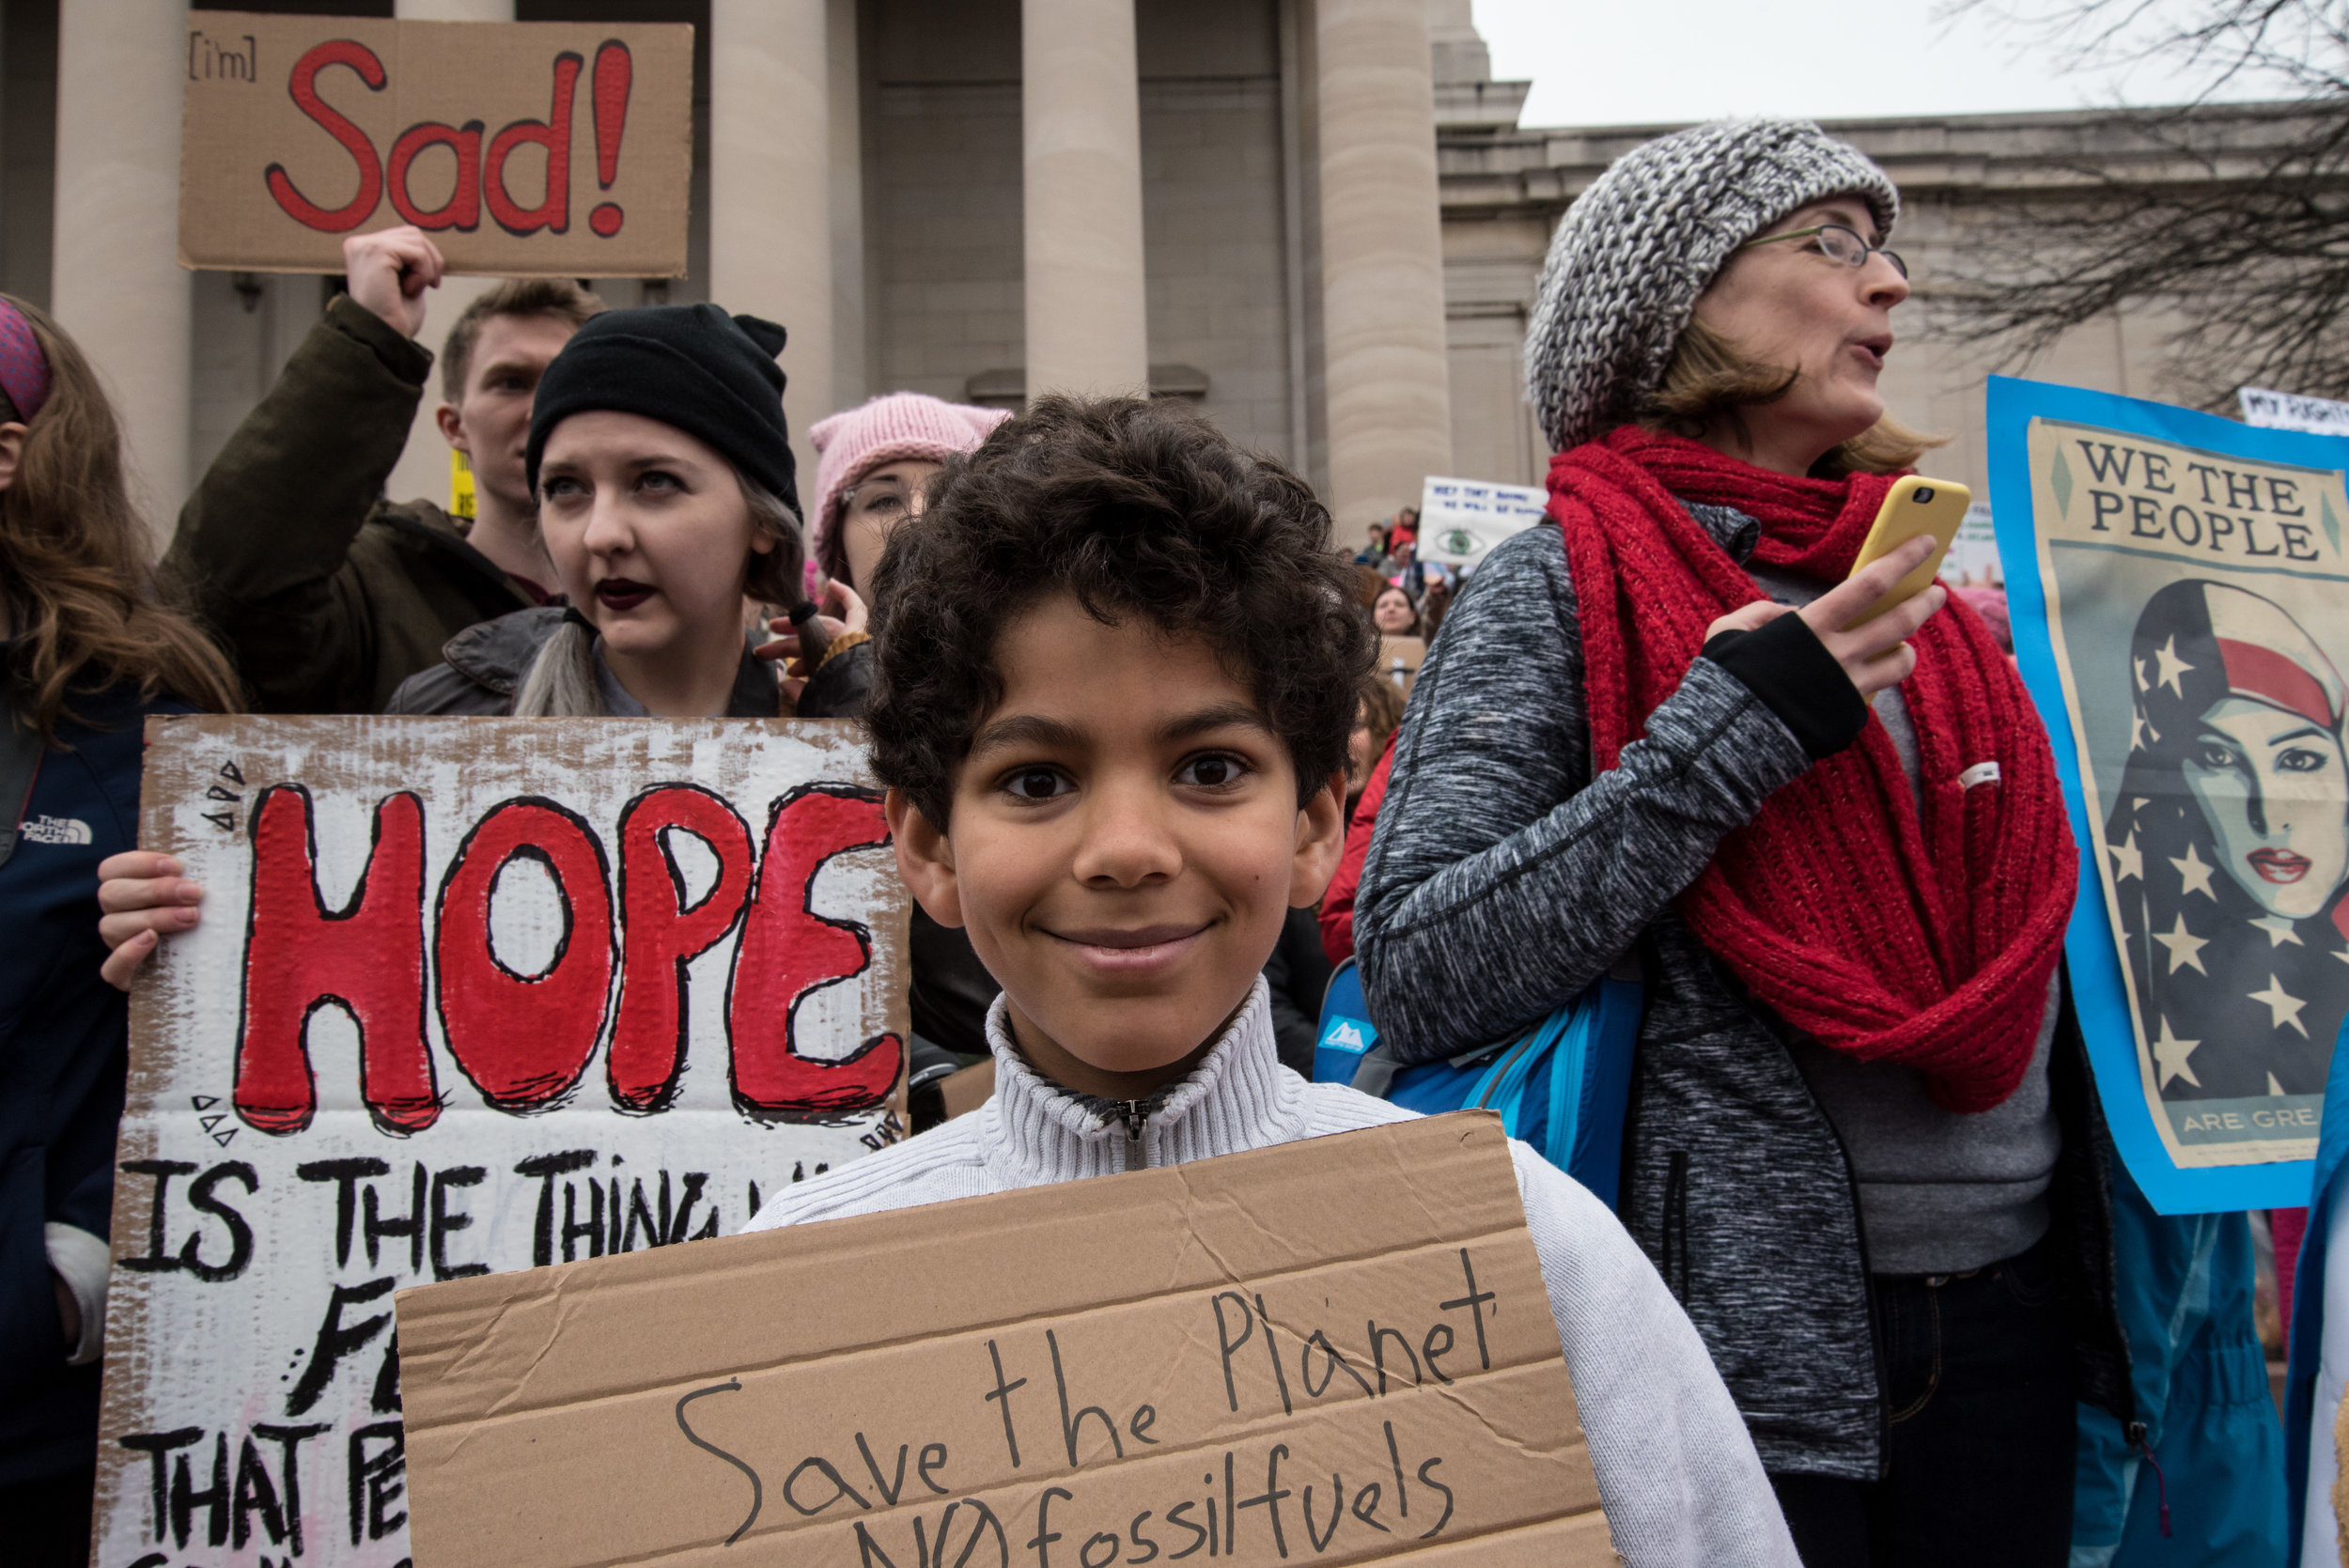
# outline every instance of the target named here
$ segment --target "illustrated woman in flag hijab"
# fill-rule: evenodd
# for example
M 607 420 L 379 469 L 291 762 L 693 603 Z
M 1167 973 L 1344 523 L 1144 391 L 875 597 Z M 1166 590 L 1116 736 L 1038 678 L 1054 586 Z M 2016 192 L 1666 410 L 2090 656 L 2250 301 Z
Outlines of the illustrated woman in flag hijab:
M 2137 993 L 2162 1096 L 2174 1100 L 2320 1094 L 2349 995 L 2349 765 L 2343 743 L 2344 682 L 2330 659 L 2283 608 L 2255 593 L 2193 579 L 2170 584 L 2146 602 L 2131 643 L 2133 709 L 2130 758 L 2106 836 Z

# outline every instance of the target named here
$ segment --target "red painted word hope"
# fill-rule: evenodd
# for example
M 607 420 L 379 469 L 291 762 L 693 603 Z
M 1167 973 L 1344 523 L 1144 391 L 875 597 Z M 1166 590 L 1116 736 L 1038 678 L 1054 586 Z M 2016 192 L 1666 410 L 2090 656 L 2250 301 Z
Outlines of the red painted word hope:
M 605 846 L 583 818 L 547 799 L 519 798 L 497 804 L 467 833 L 428 909 L 423 806 L 414 793 L 395 793 L 378 803 L 368 861 L 348 906 L 330 911 L 318 894 L 313 802 L 301 784 L 267 788 L 252 813 L 253 867 L 234 1101 L 239 1116 L 265 1133 L 300 1132 L 316 1114 L 315 1077 L 304 1034 L 311 1015 L 328 1003 L 342 1006 L 358 1025 L 363 1100 L 381 1126 L 403 1134 L 432 1126 L 443 1105 L 426 1032 L 429 1004 L 459 1068 L 491 1106 L 520 1114 L 552 1108 L 576 1088 L 601 1042 L 613 1106 L 635 1115 L 664 1110 L 677 1090 L 688 1034 L 687 964 L 740 927 L 724 1001 L 733 1100 L 745 1114 L 762 1121 L 832 1119 L 879 1106 L 900 1075 L 902 1042 L 882 1032 L 837 1062 L 801 1055 L 796 1047 L 799 1005 L 813 992 L 864 971 L 872 958 L 868 928 L 818 915 L 809 907 L 816 876 L 832 857 L 888 840 L 879 796 L 848 785 L 804 785 L 775 802 L 758 851 L 748 825 L 723 798 L 692 784 L 656 786 L 632 799 L 619 816 L 616 890 Z M 561 891 L 565 924 L 551 964 L 537 975 L 509 970 L 491 949 L 490 902 L 501 872 L 521 860 L 537 862 Z M 691 901 L 661 841 L 671 829 L 692 834 L 716 856 L 719 872 L 708 893 Z
M 485 138 L 486 125 L 476 118 L 459 126 L 426 120 L 399 132 L 383 159 L 366 132 L 323 100 L 318 79 L 331 68 L 345 68 L 370 91 L 383 91 L 390 78 L 381 58 L 362 42 L 343 38 L 319 43 L 299 57 L 287 86 L 299 109 L 344 148 L 356 164 L 357 188 L 341 208 L 324 208 L 299 190 L 282 163 L 270 163 L 265 179 L 278 208 L 300 224 L 323 233 L 345 233 L 368 221 L 386 194 L 402 221 L 425 229 L 474 232 L 486 208 L 496 225 L 514 235 L 568 232 L 573 104 L 585 62 L 575 51 L 554 56 L 551 109 L 546 120 L 517 120 Z M 598 48 L 590 93 L 599 184 L 607 191 L 615 180 L 632 80 L 632 58 L 626 44 L 613 39 Z M 411 194 L 410 176 L 419 156 L 444 147 L 455 158 L 456 179 L 449 197 L 438 208 L 421 209 Z M 545 152 L 545 186 L 542 200 L 527 208 L 511 194 L 506 178 L 507 160 L 527 145 Z M 599 237 L 613 238 L 624 225 L 623 208 L 604 201 L 589 214 L 589 227 Z

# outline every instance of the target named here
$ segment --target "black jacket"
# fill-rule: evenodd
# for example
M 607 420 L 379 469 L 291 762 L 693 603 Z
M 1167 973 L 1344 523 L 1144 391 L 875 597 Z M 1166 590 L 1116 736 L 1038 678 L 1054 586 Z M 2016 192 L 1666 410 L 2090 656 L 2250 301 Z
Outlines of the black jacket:
M 1311 1079 L 1322 1001 L 1333 970 L 1320 939 L 1319 922 L 1313 908 L 1289 909 L 1279 940 L 1263 971 L 1270 992 L 1270 1011 L 1281 1062 L 1302 1076 Z
M 344 295 L 305 337 L 267 396 L 226 443 L 184 504 L 164 567 L 188 590 L 194 607 L 234 660 L 258 711 L 279 713 L 380 713 L 402 681 L 439 660 L 443 643 L 461 629 L 531 605 L 533 596 L 466 541 L 463 524 L 429 502 L 389 503 L 382 489 L 407 441 L 433 355 Z
M 43 752 L 25 809 L 23 836 L 0 872 L 0 933 L 5 933 L 9 955 L 0 966 L 0 1487 L 46 1481 L 89 1466 L 97 1453 L 100 1363 L 69 1366 L 45 1242 L 48 1225 L 70 1226 L 103 1242 L 110 1231 L 117 1125 L 124 1106 L 128 999 L 100 977 L 106 950 L 98 934 L 97 867 L 105 857 L 136 847 L 145 715 L 188 710 L 177 703 L 146 703 L 128 686 L 72 701 L 81 722 L 60 722 L 57 747 Z
M 465 629 L 444 644 L 442 662 L 403 681 L 383 711 L 396 715 L 501 716 L 510 714 L 515 696 L 539 649 L 564 621 L 565 610 L 541 606 L 518 612 Z M 726 716 L 737 718 L 786 717 L 773 667 L 754 658 L 746 644 Z

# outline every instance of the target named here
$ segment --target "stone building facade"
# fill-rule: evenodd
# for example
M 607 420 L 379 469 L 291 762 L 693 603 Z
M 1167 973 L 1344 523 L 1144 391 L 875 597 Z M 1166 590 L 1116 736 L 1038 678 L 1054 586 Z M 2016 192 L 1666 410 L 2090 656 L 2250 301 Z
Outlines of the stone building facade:
M 1004 404 L 1041 389 L 1153 389 L 1194 400 L 1238 438 L 1307 467 L 1348 520 L 1380 515 L 1417 494 L 1419 474 L 1451 467 L 1428 0 L 242 0 L 241 8 L 462 20 L 678 20 L 696 25 L 693 221 L 687 277 L 599 283 L 610 303 L 710 299 L 786 322 L 794 426 L 899 386 Z M 179 95 L 188 0 L 0 0 L 0 287 L 51 305 L 113 383 L 151 511 L 162 520 L 319 315 L 333 279 L 180 272 L 174 263 Z M 393 489 L 430 493 L 446 484 L 445 454 L 420 424 Z M 459 283 L 435 297 L 429 342 L 475 286 Z
M 598 282 L 612 304 L 715 300 L 786 321 L 794 428 L 874 394 L 906 387 L 1008 407 L 1037 389 L 1140 387 L 1193 400 L 1235 437 L 1300 466 L 1333 505 L 1345 536 L 1415 498 L 1425 473 L 1537 483 L 1548 457 L 1520 392 L 1519 340 L 1555 218 L 1612 156 L 1662 128 L 1520 129 L 1527 83 L 1494 82 L 1466 0 L 242 0 L 233 8 L 466 20 L 681 20 L 696 26 L 692 221 L 686 277 Z M 322 310 L 334 278 L 180 272 L 175 264 L 178 91 L 188 0 L 0 0 L 0 287 L 53 307 L 96 358 L 124 407 L 137 469 L 160 524 Z M 1885 163 L 1910 204 L 1901 239 L 1922 293 L 1994 198 L 2060 191 L 2066 159 L 2133 156 L 2100 115 L 2060 114 L 1855 122 L 1833 127 Z M 1914 311 L 1885 382 L 1904 418 L 1956 438 L 1946 463 L 1980 483 L 1979 365 L 1917 336 Z M 2041 373 L 2113 391 L 2155 392 L 2162 321 L 2150 314 L 2073 335 Z M 393 492 L 436 495 L 448 481 L 428 399 Z M 429 343 L 479 283 L 457 279 L 435 299 Z

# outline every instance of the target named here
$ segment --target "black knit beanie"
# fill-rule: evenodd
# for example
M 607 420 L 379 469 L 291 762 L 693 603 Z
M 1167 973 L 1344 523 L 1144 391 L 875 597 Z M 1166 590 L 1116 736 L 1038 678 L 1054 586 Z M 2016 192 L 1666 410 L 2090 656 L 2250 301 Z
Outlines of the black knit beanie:
M 728 316 L 718 304 L 607 310 L 590 318 L 550 364 L 537 389 L 526 452 L 527 479 L 535 496 L 547 435 L 566 417 L 587 411 L 613 411 L 638 414 L 687 432 L 724 456 L 746 477 L 781 499 L 796 516 L 801 516 L 795 482 L 796 466 L 782 405 L 786 378 L 775 358 L 786 342 L 785 328 L 754 316 Z

